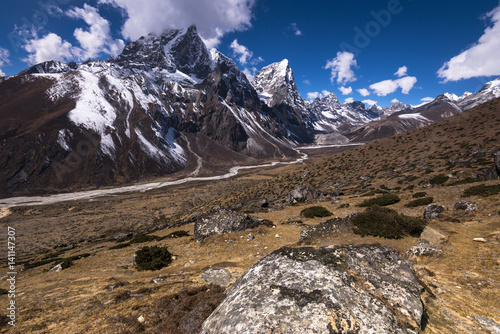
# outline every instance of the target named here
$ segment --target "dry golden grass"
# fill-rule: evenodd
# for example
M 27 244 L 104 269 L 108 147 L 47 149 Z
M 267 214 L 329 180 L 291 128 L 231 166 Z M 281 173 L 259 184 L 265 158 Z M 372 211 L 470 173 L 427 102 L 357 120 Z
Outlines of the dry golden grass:
M 181 291 L 192 291 L 193 296 L 200 296 L 195 303 L 206 298 L 205 308 L 215 306 L 222 293 L 208 290 L 200 276 L 210 266 L 227 268 L 232 274 L 232 283 L 262 257 L 283 246 L 299 247 L 299 234 L 304 227 L 286 222 L 299 219 L 307 226 L 319 223 L 327 218 L 306 219 L 299 214 L 307 206 L 322 205 L 341 218 L 362 209 L 355 206 L 371 196 L 362 196 L 371 191 L 398 193 L 401 201 L 389 207 L 409 216 L 422 216 L 422 207 L 405 208 L 415 192 L 424 191 L 445 208 L 444 218 L 430 221 L 429 226 L 447 235 L 448 239 L 440 255 L 412 258 L 416 272 L 425 289 L 422 296 L 429 318 L 424 333 L 488 333 L 474 317 L 485 316 L 500 323 L 499 297 L 500 293 L 500 196 L 466 198 L 478 204 L 479 211 L 467 214 L 453 209 L 453 204 L 463 199 L 461 195 L 470 185 L 428 187 L 427 182 L 433 175 L 452 175 L 451 182 L 472 176 L 489 165 L 491 158 L 474 156 L 474 148 L 487 153 L 498 147 L 498 141 L 491 141 L 500 131 L 498 102 L 492 102 L 471 113 L 419 130 L 339 153 L 333 150 L 316 150 L 307 163 L 245 171 L 236 178 L 215 182 L 195 183 L 140 193 L 36 207 L 15 208 L 0 211 L 0 227 L 3 241 L 7 225 L 16 227 L 17 261 L 38 261 L 53 255 L 63 258 L 88 253 L 92 255 L 75 261 L 73 266 L 60 272 L 47 272 L 54 264 L 47 264 L 21 272 L 17 280 L 19 315 L 16 329 L 1 327 L 2 332 L 17 333 L 107 333 L 167 332 L 168 313 L 172 311 L 168 304 Z M 260 227 L 254 230 L 207 238 L 202 244 L 192 240 L 193 223 L 167 230 L 164 226 L 221 204 L 231 207 L 248 198 L 263 197 L 280 203 L 298 185 L 322 188 L 326 183 L 339 181 L 345 193 L 334 203 L 331 198 L 283 207 L 275 211 L 261 210 L 254 215 L 274 222 L 275 227 Z M 166 245 L 175 258 L 172 265 L 155 272 L 138 272 L 132 266 L 132 256 L 139 246 Z M 418 242 L 417 238 L 405 238 L 397 240 L 360 236 L 353 233 L 344 233 L 312 241 L 313 247 L 337 244 L 381 244 L 394 248 L 402 255 Z M 163 237 L 178 230 L 187 230 L 191 236 L 137 244 L 121 249 L 109 249 L 118 243 L 111 239 L 117 232 L 148 233 Z M 0 305 L 7 305 L 8 296 L 0 295 Z M 472 241 L 475 237 L 486 238 L 486 244 Z M 498 180 L 474 184 L 498 184 Z M 254 241 L 246 239 L 249 232 L 255 236 Z M 158 285 L 151 281 L 156 278 L 164 279 Z M 0 288 L 6 288 L 6 280 L 1 280 Z M 137 320 L 142 316 L 146 320 L 142 323 Z M 62 244 L 68 245 L 61 248 L 53 248 Z M 449 160 L 458 161 L 454 166 Z

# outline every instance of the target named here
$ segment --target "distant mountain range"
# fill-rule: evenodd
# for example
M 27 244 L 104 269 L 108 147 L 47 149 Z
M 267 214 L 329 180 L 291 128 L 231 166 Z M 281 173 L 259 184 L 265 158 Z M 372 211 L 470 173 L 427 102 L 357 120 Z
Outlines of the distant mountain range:
M 367 109 L 362 102 L 340 104 L 334 93 L 311 102 L 303 99 L 298 92 L 291 69 L 287 60 L 264 67 L 251 82 L 232 60 L 214 49 L 208 50 L 198 34 L 195 25 L 183 30 L 171 30 L 159 35 L 150 34 L 127 44 L 121 54 L 103 61 L 91 60 L 79 64 L 50 61 L 33 66 L 13 76 L 0 78 L 0 137 L 2 148 L 0 155 L 0 186 L 2 196 L 41 193 L 116 185 L 157 177 L 183 170 L 192 175 L 206 174 L 237 164 L 252 163 L 259 159 L 280 159 L 296 156 L 295 145 L 313 143 L 318 134 L 340 133 L 353 140 L 367 141 L 426 125 L 500 96 L 500 79 L 488 83 L 478 93 L 461 96 L 441 95 L 429 103 L 417 108 L 401 103 L 382 109 L 375 106 Z

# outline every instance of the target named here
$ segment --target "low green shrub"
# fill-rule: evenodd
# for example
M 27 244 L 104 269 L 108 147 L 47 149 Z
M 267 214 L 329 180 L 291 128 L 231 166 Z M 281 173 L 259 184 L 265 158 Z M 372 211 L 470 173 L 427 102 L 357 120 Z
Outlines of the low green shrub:
M 433 185 L 440 185 L 446 182 L 449 178 L 448 176 L 441 174 L 440 174 L 433 177 L 429 180 L 429 183 Z
M 347 208 L 351 205 L 348 203 L 344 203 L 340 205 L 339 206 L 338 208 L 340 209 L 343 208 Z
M 172 260 L 172 254 L 168 251 L 166 247 L 161 248 L 157 246 L 147 247 L 147 246 L 142 248 L 135 253 L 135 264 L 137 269 L 141 271 L 148 270 L 158 270 L 171 264 Z
M 378 237 L 398 239 L 409 235 L 417 238 L 422 232 L 425 226 L 426 221 L 422 219 L 403 215 L 392 209 L 377 206 L 373 206 L 368 208 L 363 212 L 353 217 L 351 221 L 355 227 L 354 228 L 354 232 L 363 236 L 370 235 Z
M 427 205 L 433 203 L 434 199 L 433 197 L 426 197 L 422 198 L 419 198 L 415 200 L 408 202 L 410 203 L 405 204 L 405 207 L 415 207 Z
M 398 196 L 394 194 L 387 194 L 385 195 L 369 199 L 366 200 L 359 204 L 358 203 L 358 207 L 362 207 L 379 206 L 386 206 L 399 202 L 400 200 L 399 196 Z
M 487 185 L 481 184 L 483 185 L 474 186 L 469 188 L 465 190 L 462 196 L 462 197 L 479 196 L 486 197 L 498 194 L 500 191 L 500 184 L 492 185 Z
M 302 215 L 307 218 L 321 217 L 325 217 L 333 215 L 330 211 L 325 208 L 321 206 L 312 206 L 314 207 L 309 207 L 301 211 L 301 215 Z
M 412 198 L 419 198 L 427 196 L 427 193 L 425 192 L 418 192 L 414 194 L 413 193 Z

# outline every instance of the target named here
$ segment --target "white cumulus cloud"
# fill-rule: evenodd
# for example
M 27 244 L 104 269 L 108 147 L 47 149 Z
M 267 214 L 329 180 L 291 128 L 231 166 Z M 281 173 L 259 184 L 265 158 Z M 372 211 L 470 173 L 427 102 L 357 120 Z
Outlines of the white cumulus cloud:
M 403 66 L 399 68 L 394 74 L 395 75 L 398 77 L 403 77 L 407 75 L 408 68 L 405 66 Z
M 81 49 L 75 49 L 74 52 L 78 55 L 78 59 L 83 60 L 96 57 L 102 53 L 114 56 L 120 53 L 123 49 L 125 45 L 122 39 L 114 40 L 111 36 L 110 27 L 110 23 L 99 14 L 97 8 L 84 4 L 84 8 L 74 8 L 65 13 L 70 17 L 76 19 L 82 19 L 89 25 L 89 29 L 85 30 L 81 28 L 77 28 L 74 32 L 74 36 L 80 44 Z
M 425 97 L 420 100 L 423 102 L 429 102 L 435 99 L 431 97 Z
M 235 31 L 242 31 L 251 27 L 252 13 L 256 0 L 150 0 L 146 1 L 128 0 L 99 0 L 99 3 L 110 4 L 124 10 L 126 19 L 122 29 L 122 36 L 135 40 L 152 32 L 158 34 L 173 28 L 182 29 L 196 23 L 200 34 L 209 48 L 217 46 L 220 42 L 220 38 L 227 33 Z
M 307 99 L 309 100 L 313 100 L 319 97 L 320 95 L 320 93 L 318 92 L 308 92 L 307 95 Z
M 73 49 L 72 44 L 63 40 L 58 34 L 50 33 L 42 38 L 29 40 L 24 47 L 27 52 L 30 53 L 24 60 L 30 64 L 35 64 L 49 60 L 64 61 L 70 60 L 74 57 L 72 53 Z
M 323 90 L 320 92 L 308 92 L 307 95 L 307 99 L 312 102 L 315 99 L 319 97 L 320 98 L 326 97 L 332 93 L 327 90 Z
M 417 77 L 408 76 L 395 80 L 384 80 L 373 84 L 369 86 L 375 93 L 376 95 L 381 96 L 385 96 L 394 92 L 399 88 L 401 88 L 403 94 L 408 94 L 413 87 L 417 81 Z
M 333 83 L 336 77 L 338 84 L 347 84 L 345 83 L 356 81 L 356 77 L 352 68 L 357 66 L 357 62 L 354 58 L 354 54 L 349 52 L 338 52 L 336 57 L 331 60 L 328 60 L 325 69 L 331 69 L 331 82 Z
M 463 52 L 444 63 L 437 73 L 439 77 L 444 79 L 443 82 L 454 81 L 476 77 L 487 76 L 500 75 L 500 62 L 497 57 L 500 53 L 500 5 L 485 15 L 491 21 L 491 25 L 485 29 L 483 34 L 476 43 Z
M 371 94 L 368 89 L 364 88 L 360 89 L 357 89 L 358 93 L 364 97 L 366 97 L 370 95 Z
M 372 106 L 378 103 L 376 102 L 378 101 L 376 101 L 369 99 L 365 99 L 367 100 L 363 100 L 362 102 L 371 107 Z
M 393 103 L 401 102 L 397 99 L 393 99 L 392 98 L 391 103 L 395 104 Z
M 344 102 L 345 103 L 350 103 L 354 102 L 354 98 L 352 97 L 348 97 L 350 98 L 346 98 Z
M 353 90 L 352 87 L 346 87 L 343 86 L 339 87 L 339 89 L 342 93 L 343 95 L 347 95 L 351 94 Z
M 251 51 L 246 47 L 238 43 L 237 39 L 234 39 L 232 43 L 231 42 L 230 47 L 236 57 L 238 57 L 238 61 L 243 65 L 246 65 L 249 59 L 253 57 L 253 52 Z
M 35 64 L 46 61 L 53 60 L 59 61 L 80 60 L 84 60 L 97 57 L 102 54 L 115 56 L 122 51 L 125 44 L 121 39 L 112 39 L 110 28 L 110 23 L 100 15 L 95 7 L 84 4 L 83 8 L 73 8 L 65 13 L 66 16 L 74 19 L 81 19 L 88 25 L 88 29 L 75 28 L 74 35 L 80 46 L 75 46 L 54 33 L 50 33 L 38 39 L 36 32 L 32 34 L 32 39 L 26 38 L 24 49 L 30 54 L 23 60 L 31 64 Z

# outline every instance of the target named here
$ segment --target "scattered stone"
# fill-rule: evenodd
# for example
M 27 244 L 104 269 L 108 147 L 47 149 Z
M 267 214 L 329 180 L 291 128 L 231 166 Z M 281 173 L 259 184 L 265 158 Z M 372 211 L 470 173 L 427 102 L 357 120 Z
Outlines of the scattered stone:
M 254 240 L 255 238 L 255 236 L 253 234 L 249 233 L 247 237 L 249 241 L 250 240 Z
M 235 244 L 235 241 L 233 240 L 226 240 L 226 244 L 231 245 L 231 244 Z
M 204 272 L 201 276 L 202 279 L 209 284 L 213 283 L 222 287 L 224 287 L 228 285 L 231 279 L 231 273 L 225 268 L 210 268 Z
M 474 238 L 473 241 L 477 242 L 486 243 L 487 241 L 486 239 L 482 238 Z
M 115 240 L 119 240 L 123 239 L 132 238 L 133 234 L 134 233 L 118 233 L 113 236 L 114 241 Z
M 440 246 L 440 245 L 448 240 L 448 237 L 434 229 L 427 226 L 424 229 L 420 236 L 420 240 L 423 241 L 427 241 L 427 242 L 436 246 Z
M 351 223 L 349 218 L 343 219 L 337 217 L 315 225 L 309 227 L 301 231 L 299 241 L 304 242 L 309 242 L 316 239 L 326 237 L 340 233 L 351 231 L 353 227 Z
M 284 247 L 275 251 L 255 264 L 226 291 L 226 298 L 203 324 L 201 333 L 312 333 L 416 333 L 420 331 L 423 312 L 423 307 L 420 297 L 421 288 L 408 261 L 399 257 L 395 251 L 385 247 L 369 245 L 337 245 L 324 248 L 292 248 Z
M 482 316 L 475 316 L 474 319 L 478 321 L 481 325 L 483 327 L 492 332 L 490 333 L 496 334 L 500 334 L 500 324 L 492 319 L 488 317 Z
M 411 247 L 406 254 L 407 258 L 414 256 L 425 256 L 434 255 L 442 252 L 442 250 L 437 246 L 424 240 L 420 240 L 418 245 Z
M 304 202 L 308 200 L 315 199 L 319 197 L 319 194 L 317 190 L 308 188 L 303 186 L 300 186 L 292 191 L 289 197 L 287 202 L 290 204 L 291 203 L 300 202 Z
M 59 272 L 63 270 L 62 268 L 62 264 L 60 263 L 58 264 L 49 270 L 49 272 Z
M 137 322 L 144 323 L 145 321 L 145 320 L 144 316 L 140 315 L 142 316 L 139 316 L 137 320 L 139 321 Z
M 152 283 L 157 284 L 159 284 L 165 280 L 164 278 L 154 278 L 153 280 L 152 278 Z
M 431 204 L 424 207 L 423 212 L 423 218 L 428 219 L 440 218 L 442 212 L 444 211 L 444 207 L 441 205 L 435 204 Z
M 271 223 L 265 220 L 252 216 L 243 213 L 239 213 L 219 207 L 215 207 L 209 215 L 205 217 L 201 217 L 196 221 L 194 229 L 194 238 L 197 242 L 201 242 L 203 239 L 213 235 L 218 235 L 242 231 L 256 227 L 263 224 L 270 225 Z
M 277 234 L 276 233 L 275 238 L 280 238 L 279 234 Z
M 461 201 L 454 204 L 454 210 L 463 210 L 467 212 L 473 211 L 477 211 L 478 209 L 478 205 L 475 203 L 468 201 Z

